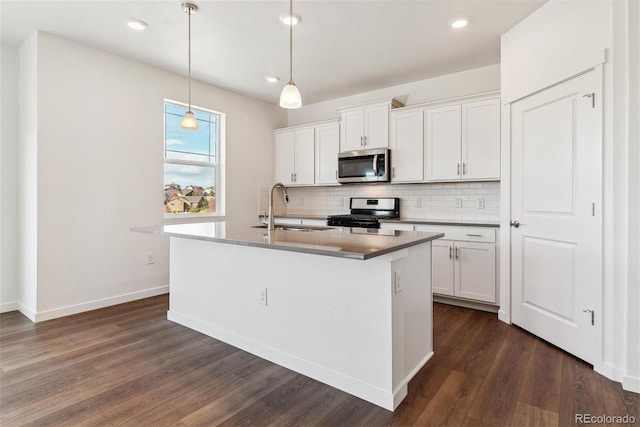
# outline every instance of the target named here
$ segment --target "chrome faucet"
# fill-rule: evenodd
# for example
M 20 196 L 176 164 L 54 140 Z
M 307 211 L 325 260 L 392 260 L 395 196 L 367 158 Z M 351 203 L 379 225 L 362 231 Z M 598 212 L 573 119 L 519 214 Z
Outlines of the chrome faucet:
M 289 199 L 286 188 L 283 184 L 278 182 L 272 185 L 270 189 L 269 195 L 268 220 L 268 225 L 267 230 L 274 230 L 275 228 L 273 209 L 273 196 L 274 190 L 278 187 L 282 189 L 284 197 L 285 203 L 289 203 Z

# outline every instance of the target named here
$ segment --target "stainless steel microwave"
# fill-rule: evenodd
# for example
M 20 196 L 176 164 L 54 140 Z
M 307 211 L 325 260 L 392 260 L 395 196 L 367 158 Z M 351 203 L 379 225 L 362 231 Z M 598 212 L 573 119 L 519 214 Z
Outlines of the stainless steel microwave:
M 344 152 L 338 154 L 338 182 L 344 183 L 388 182 L 390 177 L 389 171 L 390 157 L 390 150 L 385 148 L 373 149 Z

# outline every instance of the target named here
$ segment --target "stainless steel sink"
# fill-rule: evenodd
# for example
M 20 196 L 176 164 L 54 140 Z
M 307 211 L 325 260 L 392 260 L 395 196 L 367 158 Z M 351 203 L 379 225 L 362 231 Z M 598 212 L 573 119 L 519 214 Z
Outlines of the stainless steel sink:
M 309 232 L 324 231 L 334 229 L 331 227 L 313 226 L 295 225 L 276 225 L 274 230 L 294 231 Z M 261 225 L 251 226 L 251 228 L 267 229 L 269 227 L 265 224 Z

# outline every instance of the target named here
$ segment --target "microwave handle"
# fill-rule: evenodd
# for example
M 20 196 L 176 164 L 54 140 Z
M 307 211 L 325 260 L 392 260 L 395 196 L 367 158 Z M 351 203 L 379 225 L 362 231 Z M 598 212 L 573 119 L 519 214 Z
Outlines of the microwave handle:
M 373 168 L 374 176 L 377 176 L 378 174 L 378 154 L 375 154 L 373 158 Z

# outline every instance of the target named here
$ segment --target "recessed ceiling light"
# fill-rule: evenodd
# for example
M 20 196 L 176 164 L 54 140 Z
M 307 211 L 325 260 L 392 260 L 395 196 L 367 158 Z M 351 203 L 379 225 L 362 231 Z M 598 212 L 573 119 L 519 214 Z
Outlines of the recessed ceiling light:
M 127 24 L 129 28 L 139 31 L 142 31 L 148 28 L 148 24 L 145 22 L 141 20 L 133 18 L 127 18 Z
M 279 77 L 275 76 L 265 76 L 265 80 L 270 83 L 277 83 L 280 79 Z
M 462 28 L 466 26 L 470 23 L 470 18 L 464 17 L 460 18 L 457 18 L 451 21 L 450 24 L 452 28 L 457 29 Z
M 280 15 L 279 19 L 282 22 L 286 25 L 296 25 L 301 22 L 301 18 L 300 15 L 296 14 L 291 15 L 287 14 L 285 15 Z

